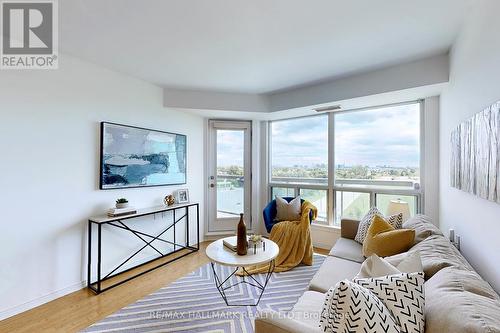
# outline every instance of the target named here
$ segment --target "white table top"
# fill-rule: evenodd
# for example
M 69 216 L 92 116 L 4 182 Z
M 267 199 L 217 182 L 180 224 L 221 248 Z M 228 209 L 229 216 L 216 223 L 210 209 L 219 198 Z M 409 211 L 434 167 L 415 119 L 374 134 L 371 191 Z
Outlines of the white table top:
M 253 248 L 249 248 L 246 255 L 241 256 L 231 250 L 223 245 L 223 239 L 216 240 L 207 246 L 206 253 L 210 260 L 222 265 L 243 267 L 267 263 L 276 258 L 279 252 L 279 248 L 276 243 L 268 239 L 263 238 L 263 242 L 265 242 L 265 251 L 263 251 L 262 247 L 257 248 L 256 254 L 253 253 Z M 236 238 L 236 235 L 231 237 Z
M 152 207 L 147 208 L 137 209 L 137 213 L 133 214 L 129 214 L 115 217 L 110 217 L 105 214 L 98 216 L 96 216 L 89 218 L 90 221 L 96 223 L 107 223 L 115 221 L 128 219 L 156 213 L 159 213 L 176 209 L 181 208 L 197 205 L 199 203 L 193 202 L 194 203 L 176 204 L 169 206 L 163 205 Z

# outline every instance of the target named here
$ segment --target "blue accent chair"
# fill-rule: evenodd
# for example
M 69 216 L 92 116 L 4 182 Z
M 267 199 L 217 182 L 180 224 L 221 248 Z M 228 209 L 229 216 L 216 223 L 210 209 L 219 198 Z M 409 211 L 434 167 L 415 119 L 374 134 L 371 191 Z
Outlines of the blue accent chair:
M 263 216 L 266 228 L 268 233 L 270 233 L 272 228 L 275 224 L 280 222 L 275 220 L 277 214 L 276 201 L 277 200 L 273 200 L 264 208 L 263 212 Z M 293 197 L 282 197 L 288 202 L 295 198 Z M 310 223 L 312 223 L 312 218 L 313 212 L 311 211 L 309 215 Z M 303 204 L 304 200 L 305 199 L 301 199 L 301 204 Z

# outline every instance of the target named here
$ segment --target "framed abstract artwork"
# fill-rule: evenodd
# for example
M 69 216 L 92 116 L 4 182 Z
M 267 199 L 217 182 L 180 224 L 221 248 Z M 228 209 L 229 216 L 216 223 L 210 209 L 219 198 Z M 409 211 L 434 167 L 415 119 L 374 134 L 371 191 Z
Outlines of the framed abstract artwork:
M 173 185 L 186 184 L 186 155 L 187 139 L 185 135 L 106 122 L 101 122 L 100 183 L 100 190 L 112 189 Z
M 450 173 L 451 177 L 450 182 L 451 186 L 470 193 L 493 202 L 500 203 L 500 101 L 480 112 L 458 126 L 451 134 L 451 160 Z

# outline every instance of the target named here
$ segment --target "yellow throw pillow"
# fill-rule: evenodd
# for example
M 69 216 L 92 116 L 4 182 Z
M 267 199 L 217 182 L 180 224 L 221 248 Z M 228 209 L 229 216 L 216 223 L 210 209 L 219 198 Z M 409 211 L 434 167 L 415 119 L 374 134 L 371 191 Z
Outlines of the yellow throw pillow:
M 376 254 L 381 257 L 391 256 L 408 250 L 413 245 L 415 236 L 415 231 L 412 229 L 396 229 L 378 215 L 374 215 L 373 220 L 368 230 L 367 235 L 363 243 L 363 255 L 367 257 L 373 254 Z

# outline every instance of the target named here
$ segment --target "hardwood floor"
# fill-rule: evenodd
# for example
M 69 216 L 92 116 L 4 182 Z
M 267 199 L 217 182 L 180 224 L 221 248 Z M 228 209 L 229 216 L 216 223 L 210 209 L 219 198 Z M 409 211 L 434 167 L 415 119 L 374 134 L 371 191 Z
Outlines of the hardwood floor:
M 101 294 L 97 295 L 85 288 L 30 310 L 4 320 L 0 322 L 0 332 L 75 332 L 83 329 L 124 307 L 193 271 L 197 268 L 209 262 L 205 254 L 205 248 L 210 242 L 200 243 L 200 251 L 187 256 L 139 277 Z M 327 250 L 314 248 L 315 252 L 321 254 L 328 254 Z M 132 271 L 132 275 L 138 271 Z

